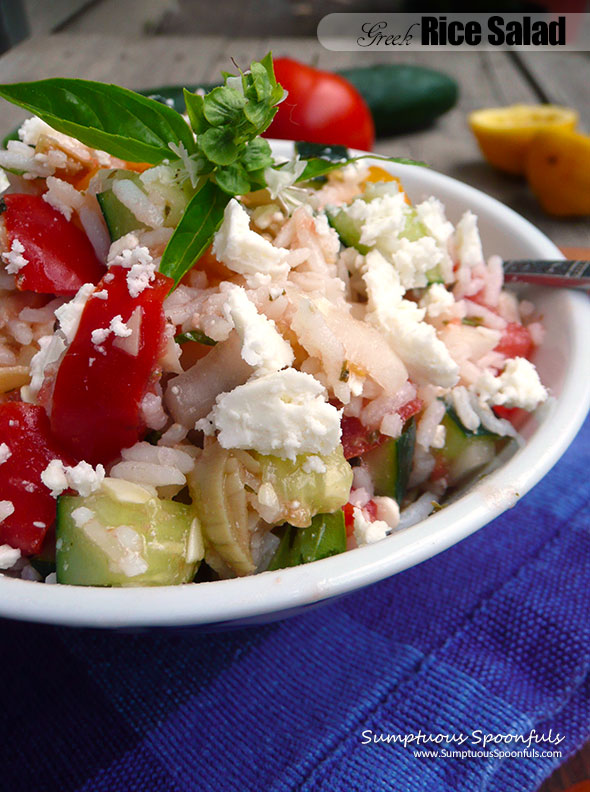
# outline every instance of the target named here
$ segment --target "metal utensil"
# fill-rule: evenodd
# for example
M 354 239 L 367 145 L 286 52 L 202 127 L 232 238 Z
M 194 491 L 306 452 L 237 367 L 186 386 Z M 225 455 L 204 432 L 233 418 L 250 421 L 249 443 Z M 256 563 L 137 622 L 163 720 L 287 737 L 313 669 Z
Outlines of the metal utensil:
M 503 264 L 506 282 L 523 282 L 538 285 L 562 288 L 573 288 L 585 290 L 590 290 L 590 261 L 586 260 L 505 260 Z

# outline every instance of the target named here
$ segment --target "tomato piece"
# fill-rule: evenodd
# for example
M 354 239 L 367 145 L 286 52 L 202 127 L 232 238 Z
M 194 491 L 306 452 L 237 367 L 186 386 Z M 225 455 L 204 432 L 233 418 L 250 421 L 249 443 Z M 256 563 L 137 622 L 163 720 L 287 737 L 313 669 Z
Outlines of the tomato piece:
M 345 458 L 350 459 L 361 455 L 372 449 L 377 447 L 387 440 L 387 436 L 382 434 L 376 430 L 368 430 L 361 422 L 358 418 L 349 416 L 342 416 L 341 424 L 342 430 L 342 436 L 341 440 Z
M 70 296 L 75 294 L 84 283 L 97 283 L 104 273 L 105 268 L 98 259 L 86 234 L 72 222 L 67 220 L 63 214 L 52 207 L 40 195 L 8 194 L 1 199 L 0 210 L 5 226 L 9 249 L 16 238 L 24 248 L 23 256 L 28 262 L 16 275 L 17 287 L 21 290 L 28 290 L 38 293 Z
M 530 413 L 520 407 L 509 408 L 502 405 L 497 405 L 492 408 L 497 417 L 506 419 L 517 428 L 522 425 L 525 420 L 529 417 Z
M 344 504 L 343 509 L 347 538 L 353 535 L 354 529 L 354 508 L 355 508 L 351 502 Z M 370 517 L 371 522 L 377 520 L 377 506 L 373 500 L 369 500 L 362 508 L 365 513 Z
M 277 114 L 263 136 L 345 146 L 371 151 L 375 137 L 374 124 L 368 105 L 355 87 L 344 78 L 330 72 L 319 70 L 290 58 L 279 58 L 274 61 L 274 69 L 277 80 L 288 92 L 287 98 L 279 105 Z
M 519 357 L 528 357 L 533 349 L 533 342 L 528 329 L 519 323 L 515 322 L 510 322 L 505 329 L 495 351 L 502 353 L 508 358 Z
M 56 516 L 56 500 L 41 480 L 41 474 L 52 459 L 61 459 L 66 465 L 73 465 L 77 462 L 66 453 L 51 434 L 49 420 L 42 407 L 20 402 L 7 402 L 0 405 L 0 440 L 8 446 L 10 455 L 0 466 L 0 498 L 12 502 L 15 511 L 0 523 L 0 544 L 6 543 L 21 550 L 24 555 L 39 553 L 44 539 Z
M 122 448 L 131 446 L 140 439 L 146 428 L 141 415 L 141 400 L 158 379 L 157 362 L 163 349 L 165 324 L 163 302 L 173 283 L 172 279 L 158 273 L 151 285 L 134 298 L 129 293 L 127 283 L 127 269 L 113 266 L 96 288 L 107 292 L 107 300 L 91 295 L 84 308 L 77 331 L 58 368 L 53 386 L 50 417 L 52 430 L 72 453 L 94 465 L 98 463 L 107 464 L 119 455 Z M 133 332 L 127 339 L 109 332 L 104 340 L 92 341 L 92 331 L 107 328 L 119 315 Z
M 424 403 L 422 399 L 416 397 L 400 407 L 397 411 L 398 414 L 404 423 L 410 418 L 417 414 L 422 410 Z

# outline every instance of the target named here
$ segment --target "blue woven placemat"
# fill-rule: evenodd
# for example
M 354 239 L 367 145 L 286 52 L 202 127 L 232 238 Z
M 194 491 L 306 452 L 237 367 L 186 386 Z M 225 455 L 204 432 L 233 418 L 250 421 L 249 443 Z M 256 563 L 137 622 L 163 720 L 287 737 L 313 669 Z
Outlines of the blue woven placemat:
M 1 680 L 0 788 L 9 790 L 109 792 L 205 790 L 260 790 L 278 792 L 349 790 L 401 792 L 533 792 L 545 777 L 590 736 L 590 420 L 555 469 L 513 509 L 470 538 L 425 563 L 315 611 L 276 624 L 229 633 L 157 632 L 128 635 L 0 622 Z M 528 749 L 521 743 L 497 744 L 493 741 L 506 734 L 529 736 L 529 755 L 509 757 L 505 752 Z M 534 743 L 534 732 L 552 742 Z M 442 755 L 461 750 L 475 755 Z

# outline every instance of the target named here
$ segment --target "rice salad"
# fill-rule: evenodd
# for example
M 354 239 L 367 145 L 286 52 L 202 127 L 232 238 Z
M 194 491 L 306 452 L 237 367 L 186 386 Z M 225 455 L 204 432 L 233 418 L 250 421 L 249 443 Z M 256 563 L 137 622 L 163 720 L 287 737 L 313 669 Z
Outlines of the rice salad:
M 221 162 L 208 171 L 182 140 L 169 142 L 170 156 L 140 163 L 94 147 L 47 123 L 42 113 L 25 121 L 0 158 L 10 183 L 0 203 L 0 570 L 29 580 L 99 586 L 171 585 L 233 577 L 305 563 L 378 541 L 427 517 L 453 490 L 478 476 L 508 443 L 518 442 L 518 423 L 549 396 L 529 358 L 544 334 L 533 304 L 504 289 L 501 258 L 483 253 L 475 215 L 468 209 L 454 226 L 435 196 L 412 203 L 399 180 L 374 161 L 353 160 L 344 151 L 301 148 L 290 161 L 265 160 L 245 191 L 229 190 Z M 245 101 L 254 67 L 241 76 Z M 216 187 L 195 213 L 195 196 Z

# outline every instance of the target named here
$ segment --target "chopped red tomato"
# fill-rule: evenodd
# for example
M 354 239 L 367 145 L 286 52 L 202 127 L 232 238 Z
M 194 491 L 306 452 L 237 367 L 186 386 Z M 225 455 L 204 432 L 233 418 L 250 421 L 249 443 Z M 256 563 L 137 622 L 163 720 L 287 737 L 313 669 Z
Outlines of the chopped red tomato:
M 387 435 L 382 435 L 378 430 L 368 430 L 357 417 L 343 416 L 341 421 L 342 431 L 342 442 L 345 459 L 350 459 L 354 457 L 360 456 L 370 450 L 379 446 L 387 439 Z
M 17 288 L 43 294 L 73 296 L 84 283 L 97 283 L 104 273 L 104 267 L 98 259 L 86 234 L 72 222 L 68 221 L 62 213 L 56 210 L 38 195 L 10 194 L 4 196 L 0 205 L 0 213 L 4 221 L 9 250 L 17 239 L 24 249 L 22 255 L 27 262 L 16 274 Z
M 57 370 L 50 403 L 52 430 L 75 455 L 93 464 L 108 463 L 118 456 L 122 448 L 131 446 L 140 439 L 146 428 L 141 413 L 142 399 L 158 379 L 157 362 L 163 350 L 165 322 L 163 302 L 173 283 L 171 279 L 157 273 L 154 281 L 135 298 L 129 294 L 126 268 L 113 267 L 98 285 L 97 291 L 106 292 L 106 300 L 92 294 L 83 311 L 78 329 Z M 104 331 L 95 335 L 93 341 L 92 335 L 95 330 Z
M 410 401 L 400 407 L 397 411 L 398 414 L 404 423 L 410 418 L 418 413 L 422 410 L 424 403 L 422 399 L 416 397 Z
M 0 498 L 13 504 L 14 512 L 0 522 L 0 544 L 6 544 L 19 549 L 25 556 L 38 553 L 48 530 L 55 521 L 56 513 L 56 500 L 41 480 L 41 474 L 52 459 L 61 459 L 65 464 L 74 465 L 76 461 L 65 453 L 52 435 L 48 418 L 42 407 L 20 402 L 7 402 L 0 405 L 0 439 L 8 448 L 9 456 L 0 466 Z
M 530 413 L 520 407 L 509 408 L 502 405 L 499 405 L 492 408 L 497 417 L 506 419 L 516 427 L 520 426 L 530 415 Z
M 343 510 L 347 537 L 349 537 L 353 534 L 354 528 L 354 507 L 352 503 L 347 503 L 343 506 Z M 368 515 L 371 521 L 377 520 L 377 506 L 373 500 L 370 500 L 362 507 L 364 512 Z
M 369 430 L 357 417 L 343 416 L 341 421 L 342 433 L 342 442 L 345 458 L 349 459 L 360 456 L 384 443 L 389 437 L 376 430 Z M 423 406 L 423 401 L 419 398 L 415 398 L 400 407 L 397 412 L 404 423 L 414 415 L 420 412 Z
M 532 351 L 533 345 L 529 330 L 524 326 L 516 322 L 510 322 L 505 329 L 498 345 L 496 346 L 495 351 L 502 353 L 508 358 L 519 357 L 528 357 Z

